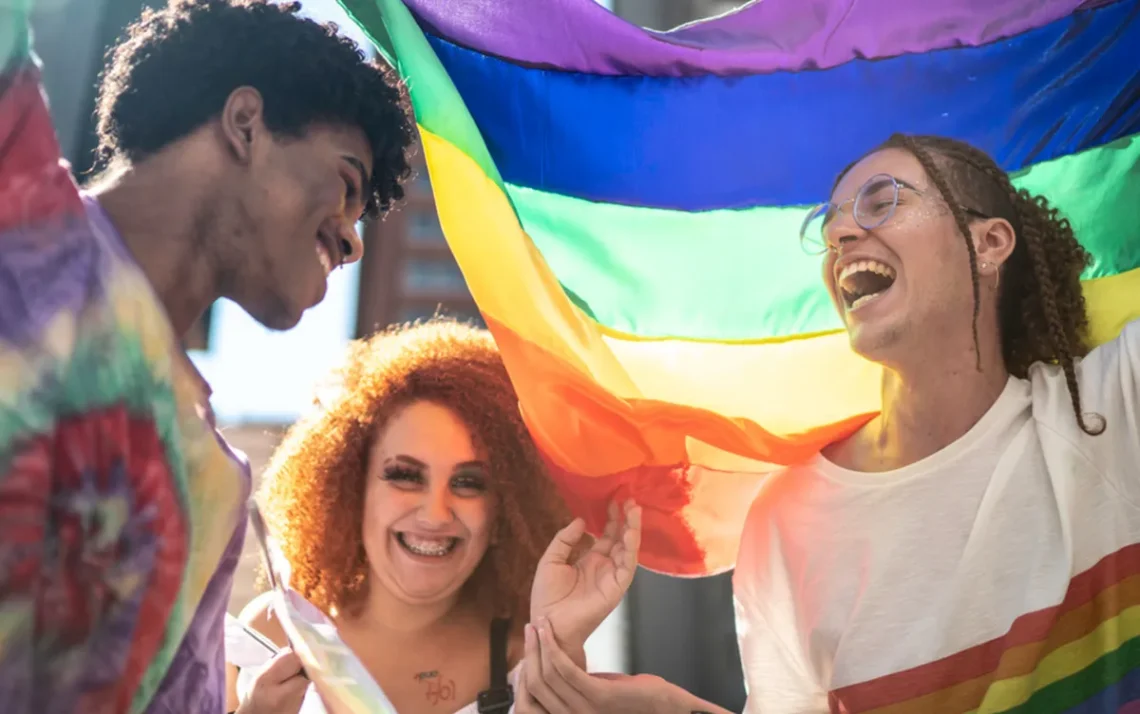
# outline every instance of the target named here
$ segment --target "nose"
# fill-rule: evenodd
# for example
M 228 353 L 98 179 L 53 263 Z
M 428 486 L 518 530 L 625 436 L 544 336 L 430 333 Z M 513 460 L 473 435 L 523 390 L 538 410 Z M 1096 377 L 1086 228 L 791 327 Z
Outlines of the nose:
M 842 249 L 845 245 L 849 245 L 858 242 L 867 233 L 847 210 L 837 215 L 826 228 L 824 234 L 824 240 L 830 246 L 838 250 Z
M 429 491 L 424 494 L 424 500 L 417 514 L 417 521 L 426 528 L 439 527 L 449 523 L 455 518 L 452 509 L 448 492 L 445 490 Z
M 364 245 L 355 222 L 347 218 L 338 220 L 337 235 L 343 264 L 347 265 L 360 260 L 364 253 Z

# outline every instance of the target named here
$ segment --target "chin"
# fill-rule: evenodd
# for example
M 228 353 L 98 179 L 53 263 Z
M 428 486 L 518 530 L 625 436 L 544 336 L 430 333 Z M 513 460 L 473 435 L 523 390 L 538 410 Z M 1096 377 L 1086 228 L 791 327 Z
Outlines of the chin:
M 403 588 L 402 591 L 405 602 L 409 604 L 427 605 L 446 601 L 454 596 L 461 588 L 446 587 L 439 589 L 415 589 Z
M 453 578 L 441 578 L 433 582 L 429 579 L 402 577 L 390 572 L 387 577 L 380 575 L 378 579 L 387 590 L 398 600 L 408 605 L 422 606 L 445 602 L 455 597 L 463 588 L 465 581 L 456 582 Z
M 297 326 L 305 310 L 288 306 L 282 301 L 275 301 L 271 306 L 259 305 L 241 305 L 250 316 L 260 324 L 268 329 L 276 331 L 287 331 Z
M 855 353 L 868 360 L 877 363 L 884 363 L 892 361 L 891 357 L 895 355 L 900 345 L 903 341 L 903 331 L 900 325 L 892 324 L 858 324 L 848 328 L 849 342 L 852 349 Z
M 270 330 L 279 331 L 287 331 L 292 329 L 298 325 L 303 313 L 288 315 L 279 315 L 271 320 L 258 320 L 262 325 Z

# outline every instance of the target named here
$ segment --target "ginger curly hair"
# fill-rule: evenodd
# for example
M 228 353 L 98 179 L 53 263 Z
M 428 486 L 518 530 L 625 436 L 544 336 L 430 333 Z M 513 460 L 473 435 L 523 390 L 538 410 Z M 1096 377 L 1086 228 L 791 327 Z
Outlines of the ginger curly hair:
M 1083 413 L 1074 360 L 1088 354 L 1087 330 L 1088 322 L 1080 277 L 1091 257 L 1079 243 L 1070 224 L 1046 198 L 1015 187 L 1008 175 L 988 154 L 964 142 L 940 136 L 895 134 L 868 154 L 890 148 L 902 149 L 913 154 L 948 205 L 966 245 L 973 286 L 973 327 L 976 346 L 980 291 L 976 252 L 970 236 L 969 217 L 962 206 L 969 206 L 985 216 L 1006 219 L 1016 234 L 1015 247 L 1002 268 L 998 305 L 1001 345 L 1006 368 L 1014 377 L 1025 378 L 1031 365 L 1037 362 L 1060 365 L 1064 373 L 1078 425 L 1088 435 L 1102 434 L 1106 426 L 1102 415 Z M 835 186 L 853 166 L 853 162 L 837 177 Z
M 529 620 L 530 591 L 538 561 L 558 530 L 571 519 L 521 418 L 517 398 L 495 343 L 486 331 L 438 318 L 411 326 L 400 326 L 351 344 L 345 365 L 337 372 L 341 384 L 330 400 L 290 429 L 268 465 L 258 496 L 259 507 L 291 568 L 290 586 L 326 613 L 358 614 L 368 593 L 368 565 L 362 538 L 364 498 L 370 448 L 390 417 L 408 404 L 426 400 L 451 409 L 471 429 L 473 444 L 487 459 L 494 516 L 492 543 L 464 588 L 463 597 L 473 597 L 499 617 L 509 617 L 518 627 Z

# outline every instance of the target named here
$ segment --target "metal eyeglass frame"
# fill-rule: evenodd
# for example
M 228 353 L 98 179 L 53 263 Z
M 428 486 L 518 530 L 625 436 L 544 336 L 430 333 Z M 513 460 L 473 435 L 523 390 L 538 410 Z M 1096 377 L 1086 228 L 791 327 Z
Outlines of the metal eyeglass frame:
M 820 204 L 810 209 L 800 228 L 800 244 L 805 253 L 812 255 L 821 255 L 827 252 L 831 247 L 822 235 L 818 242 L 808 237 L 809 225 L 821 215 L 824 219 L 823 228 L 835 217 L 839 215 L 847 204 L 854 204 L 852 215 L 857 224 L 865 230 L 870 231 L 887 223 L 893 216 L 897 208 L 900 189 L 905 188 L 925 197 L 925 192 L 903 180 L 882 172 L 870 177 L 859 189 L 854 197 L 837 203 L 828 202 Z M 860 206 L 861 200 L 871 193 L 872 188 L 876 189 L 888 183 L 892 186 L 891 206 L 882 217 L 868 220 L 861 216 Z M 959 204 L 960 208 L 976 218 L 986 219 L 991 217 L 972 208 Z

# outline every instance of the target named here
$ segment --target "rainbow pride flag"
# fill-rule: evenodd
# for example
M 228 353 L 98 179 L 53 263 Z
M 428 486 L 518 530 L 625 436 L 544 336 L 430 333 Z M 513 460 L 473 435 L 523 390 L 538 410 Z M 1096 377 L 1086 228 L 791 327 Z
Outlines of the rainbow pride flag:
M 820 278 L 819 260 L 800 251 L 797 231 L 806 206 L 826 199 L 836 172 L 895 131 L 948 135 L 966 140 L 993 154 L 1021 186 L 1046 194 L 1069 218 L 1094 259 L 1084 276 L 1094 341 L 1109 341 L 1140 309 L 1140 1 L 1016 0 L 922 2 L 762 0 L 722 16 L 663 33 L 633 27 L 590 0 L 341 0 L 350 14 L 396 67 L 409 86 L 444 232 L 516 384 L 526 420 L 572 507 L 599 528 L 608 498 L 635 496 L 645 507 L 642 565 L 676 575 L 701 575 L 733 567 L 742 521 L 766 471 L 807 457 L 864 422 L 879 409 L 879 368 L 854 356 Z

